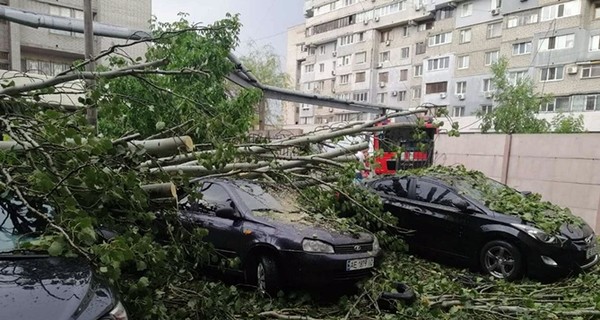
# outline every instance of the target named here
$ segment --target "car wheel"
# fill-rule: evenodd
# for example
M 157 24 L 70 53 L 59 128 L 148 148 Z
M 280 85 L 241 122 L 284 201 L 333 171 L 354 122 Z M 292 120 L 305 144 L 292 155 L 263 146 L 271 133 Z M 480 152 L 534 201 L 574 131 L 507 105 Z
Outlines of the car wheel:
M 281 285 L 279 269 L 276 262 L 272 257 L 268 256 L 261 256 L 257 261 L 257 262 L 254 266 L 253 270 L 248 270 L 253 273 L 250 279 L 254 280 L 254 284 L 260 292 L 268 294 L 272 296 L 276 295 L 281 288 Z
M 480 263 L 484 272 L 496 278 L 510 280 L 517 279 L 523 275 L 523 258 L 518 248 L 509 242 L 499 240 L 489 242 L 482 248 L 480 256 Z

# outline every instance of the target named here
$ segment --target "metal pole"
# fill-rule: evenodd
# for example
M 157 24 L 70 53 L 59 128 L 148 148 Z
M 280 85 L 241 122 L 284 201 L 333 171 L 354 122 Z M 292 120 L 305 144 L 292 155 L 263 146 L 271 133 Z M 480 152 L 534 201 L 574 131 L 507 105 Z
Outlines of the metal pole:
M 84 0 L 84 26 L 85 48 L 85 58 L 91 61 L 94 56 L 94 46 L 93 23 L 92 0 Z M 97 133 L 97 110 L 96 105 L 93 103 L 87 106 L 87 121 L 94 129 Z M 88 89 L 88 93 L 92 91 L 95 85 L 95 80 L 89 80 L 87 83 Z M 95 62 L 92 62 L 86 65 L 86 70 L 92 72 L 95 70 Z

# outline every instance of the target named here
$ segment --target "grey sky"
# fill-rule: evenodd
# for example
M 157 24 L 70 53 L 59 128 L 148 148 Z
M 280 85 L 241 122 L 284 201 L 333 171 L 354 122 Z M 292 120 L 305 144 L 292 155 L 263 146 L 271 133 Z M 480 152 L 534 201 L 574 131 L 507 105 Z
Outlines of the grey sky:
M 302 23 L 304 19 L 303 14 L 304 0 L 193 0 L 153 0 L 153 14 L 161 21 L 172 21 L 177 19 L 177 13 L 185 12 L 190 14 L 189 20 L 195 22 L 201 22 L 206 25 L 224 17 L 226 13 L 239 13 L 243 25 L 240 35 L 241 47 L 235 50 L 240 55 L 247 51 L 247 42 L 253 40 L 257 42 L 257 47 L 270 43 L 284 62 L 286 53 L 287 29 L 292 26 Z

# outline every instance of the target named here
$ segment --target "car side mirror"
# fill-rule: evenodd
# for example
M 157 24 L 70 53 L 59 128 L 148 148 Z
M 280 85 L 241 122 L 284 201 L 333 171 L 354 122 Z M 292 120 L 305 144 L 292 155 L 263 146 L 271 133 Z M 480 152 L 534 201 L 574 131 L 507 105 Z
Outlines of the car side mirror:
M 453 206 L 461 210 L 462 211 L 468 211 L 470 207 L 469 203 L 466 201 L 462 199 L 453 199 L 452 202 Z
M 236 213 L 235 209 L 231 207 L 228 206 L 217 209 L 215 213 L 217 217 L 225 219 L 233 220 L 237 220 L 239 217 Z
M 118 234 L 115 232 L 111 230 L 107 229 L 103 227 L 100 227 L 96 229 L 96 231 L 97 235 L 102 239 L 108 242 L 109 242 L 115 238 Z

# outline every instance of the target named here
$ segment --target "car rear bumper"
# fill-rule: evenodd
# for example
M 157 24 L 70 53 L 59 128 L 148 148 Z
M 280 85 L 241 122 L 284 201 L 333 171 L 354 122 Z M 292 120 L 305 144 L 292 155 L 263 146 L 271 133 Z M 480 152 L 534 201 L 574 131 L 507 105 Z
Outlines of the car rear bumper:
M 373 269 L 381 263 L 382 251 L 376 252 L 369 252 L 350 254 L 317 254 L 295 251 L 286 251 L 282 252 L 281 262 L 287 282 L 293 285 L 310 286 L 320 286 L 334 283 L 339 284 L 351 284 L 366 278 L 372 274 Z M 358 270 L 346 271 L 347 260 L 361 259 L 374 258 L 374 267 Z

